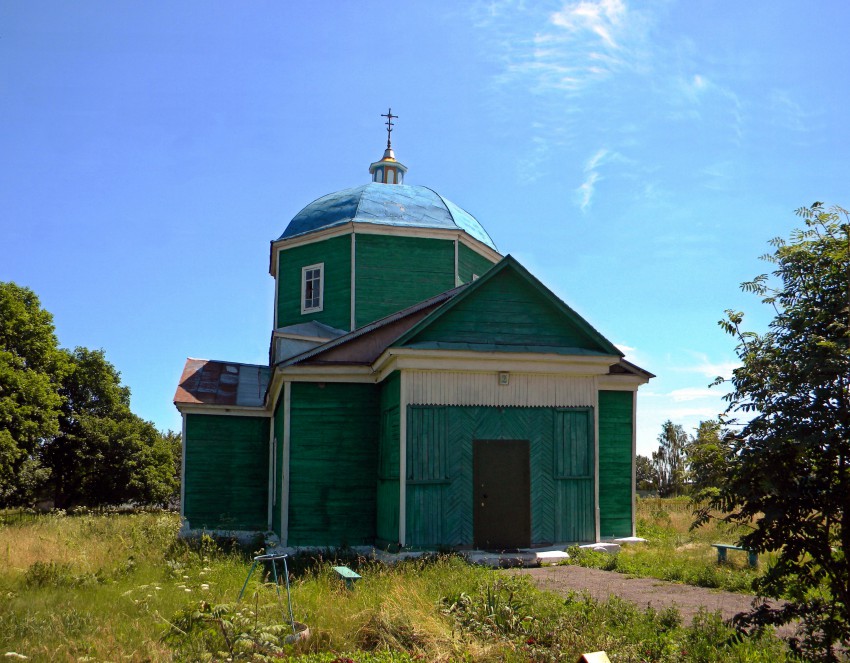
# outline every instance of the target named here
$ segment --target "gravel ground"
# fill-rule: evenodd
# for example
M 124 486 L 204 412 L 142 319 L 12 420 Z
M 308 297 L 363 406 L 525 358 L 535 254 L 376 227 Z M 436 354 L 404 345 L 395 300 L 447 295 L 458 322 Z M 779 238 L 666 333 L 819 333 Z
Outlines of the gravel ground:
M 729 620 L 737 613 L 750 610 L 753 596 L 681 584 L 649 578 L 635 578 L 615 572 L 577 566 L 549 566 L 547 567 L 511 569 L 507 572 L 530 575 L 539 588 L 565 596 L 571 591 L 581 592 L 586 591 L 595 599 L 603 601 L 614 595 L 643 607 L 650 606 L 659 611 L 669 606 L 675 606 L 683 617 L 684 623 L 688 624 L 702 606 L 712 612 L 719 611 L 724 619 Z M 785 637 L 793 635 L 794 627 L 784 627 L 778 630 L 779 635 Z

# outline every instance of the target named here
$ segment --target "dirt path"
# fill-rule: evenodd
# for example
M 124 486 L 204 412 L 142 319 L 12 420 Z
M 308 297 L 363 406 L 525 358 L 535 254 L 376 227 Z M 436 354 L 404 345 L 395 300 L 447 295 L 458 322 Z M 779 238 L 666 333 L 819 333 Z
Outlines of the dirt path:
M 754 597 L 746 595 L 692 586 L 649 578 L 635 578 L 615 572 L 576 566 L 550 566 L 535 568 L 513 569 L 508 572 L 526 574 L 532 577 L 539 588 L 565 596 L 571 591 L 581 592 L 586 591 L 595 599 L 603 601 L 614 595 L 643 607 L 650 606 L 659 611 L 671 605 L 679 610 L 685 624 L 689 624 L 702 606 L 713 612 L 718 610 L 726 621 L 736 614 L 750 609 Z M 784 627 L 777 632 L 784 637 L 793 635 L 793 627 Z

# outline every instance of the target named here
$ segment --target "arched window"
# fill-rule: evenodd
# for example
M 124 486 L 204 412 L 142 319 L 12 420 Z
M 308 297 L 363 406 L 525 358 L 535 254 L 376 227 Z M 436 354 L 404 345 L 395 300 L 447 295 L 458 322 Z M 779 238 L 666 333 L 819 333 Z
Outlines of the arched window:
M 391 184 L 395 183 L 395 170 L 393 169 L 387 169 L 387 183 Z

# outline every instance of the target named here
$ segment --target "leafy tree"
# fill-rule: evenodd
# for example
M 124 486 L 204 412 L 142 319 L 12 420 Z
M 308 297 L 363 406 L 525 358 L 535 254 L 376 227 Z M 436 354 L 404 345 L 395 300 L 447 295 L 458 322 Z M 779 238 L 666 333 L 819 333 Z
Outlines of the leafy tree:
M 663 497 L 684 493 L 686 477 L 685 450 L 688 441 L 687 435 L 681 425 L 674 424 L 668 419 L 662 426 L 662 431 L 658 438 L 659 446 L 658 450 L 652 454 L 652 460 L 655 470 L 659 495 Z
M 850 646 L 850 439 L 850 219 L 846 210 L 817 203 L 797 211 L 806 226 L 793 232 L 789 240 L 773 239 L 773 252 L 763 257 L 774 266 L 773 279 L 764 274 L 741 286 L 756 295 L 776 313 L 764 334 L 743 330 L 743 313 L 728 310 L 721 327 L 737 338 L 737 355 L 742 365 L 733 372 L 727 413 L 740 412 L 752 417 L 731 441 L 729 465 L 720 489 L 708 506 L 723 511 L 726 520 L 753 526 L 739 539 L 742 546 L 760 552 L 773 551 L 777 559 L 754 584 L 760 596 L 784 596 L 789 602 L 781 608 L 764 605 L 739 619 L 743 625 L 782 624 L 800 618 L 803 628 L 801 637 L 791 642 L 806 658 L 833 661 Z M 698 522 L 706 522 L 708 509 L 701 511 Z
M 55 505 L 64 508 L 82 504 L 90 505 L 117 504 L 127 501 L 166 504 L 174 492 L 175 480 L 171 445 L 154 427 L 130 411 L 130 389 L 120 384 L 120 373 L 106 360 L 102 350 L 94 351 L 79 347 L 73 352 L 65 351 L 70 369 L 60 389 L 64 402 L 61 409 L 59 434 L 44 446 L 43 453 L 45 463 L 51 468 Z
M 173 465 L 174 490 L 169 502 L 176 505 L 179 504 L 180 494 L 180 486 L 182 478 L 182 433 L 169 430 L 161 434 L 165 443 L 170 449 Z
M 37 296 L 29 289 L 10 282 L 0 282 L 0 505 L 14 505 L 30 501 L 49 473 L 40 463 L 36 455 L 39 446 L 58 432 L 58 414 L 62 399 L 59 393 L 59 386 L 65 371 L 64 355 L 59 351 L 51 314 L 43 309 Z
M 128 388 L 120 384 L 120 375 L 101 352 L 78 347 L 73 353 L 59 348 L 50 312 L 43 310 L 36 295 L 26 287 L 0 282 L 0 506 L 30 503 L 50 486 L 58 506 L 112 504 L 127 501 L 164 504 L 170 501 L 177 485 L 173 455 L 174 439 L 161 435 L 153 426 L 130 412 Z
M 701 421 L 694 436 L 690 439 L 685 450 L 690 484 L 691 501 L 695 504 L 699 504 L 716 497 L 719 493 L 719 489 L 725 479 L 726 470 L 729 462 L 729 441 L 720 421 L 714 420 Z
M 637 455 L 635 468 L 636 474 L 636 490 L 649 491 L 656 489 L 656 473 L 652 462 L 649 457 L 641 455 Z

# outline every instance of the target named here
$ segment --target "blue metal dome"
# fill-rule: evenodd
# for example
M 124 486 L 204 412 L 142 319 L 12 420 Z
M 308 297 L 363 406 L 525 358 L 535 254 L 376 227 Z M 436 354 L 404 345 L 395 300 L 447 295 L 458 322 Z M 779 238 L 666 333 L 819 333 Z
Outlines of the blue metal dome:
M 291 221 L 279 239 L 287 239 L 352 222 L 404 227 L 461 230 L 495 250 L 493 241 L 481 225 L 472 215 L 427 187 L 398 184 L 373 183 L 343 190 L 320 197 L 302 209 Z

